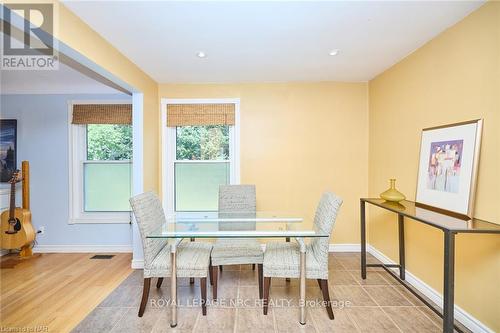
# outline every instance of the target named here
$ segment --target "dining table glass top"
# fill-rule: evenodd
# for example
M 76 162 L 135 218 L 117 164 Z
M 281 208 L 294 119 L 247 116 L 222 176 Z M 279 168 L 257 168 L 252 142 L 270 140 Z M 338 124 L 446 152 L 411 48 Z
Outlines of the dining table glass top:
M 271 238 L 294 237 L 328 237 L 328 234 L 314 229 L 313 224 L 304 222 L 302 218 L 296 214 L 277 212 L 270 212 L 258 211 L 254 213 L 242 212 L 223 213 L 219 212 L 199 213 L 195 215 L 178 213 L 166 216 L 166 221 L 159 227 L 151 231 L 146 237 L 149 238 Z

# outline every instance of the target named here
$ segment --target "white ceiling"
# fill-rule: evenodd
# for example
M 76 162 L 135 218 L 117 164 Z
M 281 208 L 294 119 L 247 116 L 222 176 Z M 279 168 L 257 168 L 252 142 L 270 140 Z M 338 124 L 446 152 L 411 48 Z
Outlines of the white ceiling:
M 65 5 L 159 83 L 237 82 L 276 81 L 368 81 L 482 5 L 484 1 L 393 1 L 383 2 L 379 1 L 359 2 L 354 1 L 252 2 L 220 1 L 186 2 L 137 1 L 133 2 L 101 1 L 66 1 Z M 198 51 L 205 51 L 208 57 L 201 59 L 195 56 Z M 339 49 L 339 54 L 333 57 L 328 54 L 331 49 Z
M 119 94 L 123 92 L 114 89 L 83 74 L 61 63 L 58 70 L 39 70 L 35 71 L 27 70 L 10 70 L 6 71 L 2 70 L 0 74 L 0 93 L 3 94 Z

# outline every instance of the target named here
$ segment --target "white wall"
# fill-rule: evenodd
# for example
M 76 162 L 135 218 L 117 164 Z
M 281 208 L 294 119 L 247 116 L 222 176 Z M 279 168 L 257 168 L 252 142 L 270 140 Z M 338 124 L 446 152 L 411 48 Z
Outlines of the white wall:
M 68 100 L 106 100 L 131 99 L 130 96 L 117 94 L 109 95 L 80 95 L 1 95 L 0 118 L 18 119 L 18 150 L 17 157 L 19 168 L 22 160 L 30 161 L 31 181 L 31 206 L 33 226 L 38 230 L 40 226 L 45 226 L 45 234 L 37 236 L 37 244 L 42 249 L 69 251 L 71 247 L 85 249 L 113 250 L 131 248 L 132 228 L 130 224 L 68 224 L 69 213 L 68 204 L 68 180 L 69 176 L 68 163 Z M 2 189 L 9 185 L 1 184 Z M 18 199 L 17 205 L 22 204 Z

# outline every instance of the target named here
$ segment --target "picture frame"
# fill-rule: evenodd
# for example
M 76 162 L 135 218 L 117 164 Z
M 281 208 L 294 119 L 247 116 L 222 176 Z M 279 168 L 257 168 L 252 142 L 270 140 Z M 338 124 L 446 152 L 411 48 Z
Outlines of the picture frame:
M 419 162 L 416 195 L 416 205 L 467 220 L 472 219 L 474 208 L 483 123 L 483 119 L 474 120 L 423 129 L 421 137 Z
M 0 119 L 0 182 L 4 183 L 9 181 L 12 177 L 12 173 L 17 169 L 17 119 Z

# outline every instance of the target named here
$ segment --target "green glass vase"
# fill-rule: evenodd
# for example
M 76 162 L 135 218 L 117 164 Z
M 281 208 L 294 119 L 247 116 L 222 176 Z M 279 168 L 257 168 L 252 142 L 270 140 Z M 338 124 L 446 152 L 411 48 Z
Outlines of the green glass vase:
M 398 191 L 395 187 L 395 185 L 396 179 L 390 179 L 390 188 L 380 194 L 380 197 L 385 200 L 389 202 L 399 202 L 406 199 L 405 195 Z

